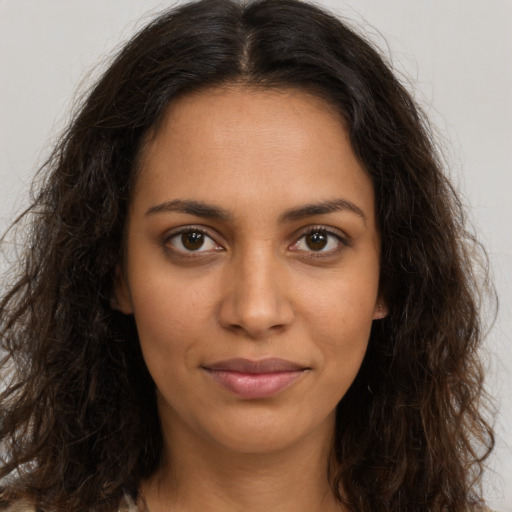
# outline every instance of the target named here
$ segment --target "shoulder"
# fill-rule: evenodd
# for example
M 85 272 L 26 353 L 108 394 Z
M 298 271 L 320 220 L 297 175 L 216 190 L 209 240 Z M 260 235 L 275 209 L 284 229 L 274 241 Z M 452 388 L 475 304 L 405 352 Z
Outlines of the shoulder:
M 7 506 L 8 507 L 3 509 L 2 508 L 3 512 L 36 512 L 34 506 L 32 505 L 28 502 L 24 500 L 20 500 Z
M 7 508 L 2 509 L 2 512 L 37 512 L 34 506 L 28 502 L 23 500 L 21 500 L 7 506 Z M 133 500 L 129 496 L 125 496 L 120 503 L 118 511 L 121 512 L 139 512 L 139 509 Z
M 27 501 L 23 500 L 20 500 L 10 504 L 5 508 L 0 507 L 1 512 L 37 512 L 35 507 Z M 118 512 L 140 512 L 139 509 L 133 499 L 127 494 L 125 494 L 119 506 Z
M 119 508 L 119 512 L 139 512 L 139 509 L 137 505 L 133 499 L 129 494 L 125 493 L 123 498 L 121 501 Z

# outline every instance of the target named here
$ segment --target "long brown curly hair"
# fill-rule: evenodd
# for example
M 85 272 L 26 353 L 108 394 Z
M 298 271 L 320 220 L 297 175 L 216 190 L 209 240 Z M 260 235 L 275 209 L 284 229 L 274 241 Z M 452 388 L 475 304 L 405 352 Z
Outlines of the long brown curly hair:
M 259 87 L 297 87 L 323 97 L 341 114 L 349 130 L 352 147 L 373 181 L 381 241 L 381 287 L 391 314 L 373 327 L 365 360 L 353 385 L 338 406 L 336 434 L 328 477 L 336 498 L 353 512 L 461 512 L 482 507 L 479 483 L 484 461 L 493 445 L 493 432 L 481 412 L 483 403 L 482 370 L 476 353 L 482 338 L 479 314 L 479 282 L 474 263 L 475 239 L 466 230 L 463 208 L 446 177 L 426 120 L 379 52 L 337 18 L 312 5 L 295 0 L 260 0 L 244 3 L 233 0 L 202 0 L 165 12 L 127 43 L 84 101 L 41 173 L 44 180 L 23 218 L 27 244 L 0 305 L 0 323 L 3 385 L 0 398 L 0 419 L 2 498 L 5 502 L 25 498 L 44 511 L 115 511 L 124 492 L 135 494 L 141 480 L 151 475 L 159 465 L 162 445 L 154 385 L 141 356 L 134 321 L 110 307 L 115 267 L 122 255 L 124 225 L 139 152 L 149 131 L 157 124 L 170 101 L 193 90 L 237 81 Z

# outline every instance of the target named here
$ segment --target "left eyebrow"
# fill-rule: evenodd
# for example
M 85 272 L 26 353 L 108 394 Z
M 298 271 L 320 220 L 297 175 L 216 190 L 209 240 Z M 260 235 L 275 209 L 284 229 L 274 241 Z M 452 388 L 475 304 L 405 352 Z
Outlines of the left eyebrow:
M 221 220 L 231 220 L 231 214 L 225 209 L 199 201 L 185 199 L 185 200 L 176 199 L 153 206 L 147 210 L 145 215 L 149 216 L 164 212 L 178 212 L 205 218 Z
M 280 222 L 288 222 L 300 220 L 309 217 L 317 215 L 322 215 L 339 211 L 348 211 L 360 217 L 366 226 L 367 217 L 362 209 L 352 202 L 345 199 L 335 199 L 329 201 L 307 204 L 303 206 L 285 211 L 280 217 Z

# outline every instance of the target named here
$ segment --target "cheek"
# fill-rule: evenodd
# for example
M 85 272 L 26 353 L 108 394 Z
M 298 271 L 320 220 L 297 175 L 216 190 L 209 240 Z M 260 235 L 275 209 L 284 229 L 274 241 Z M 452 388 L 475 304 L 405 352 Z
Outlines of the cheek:
M 304 301 L 302 309 L 305 313 L 304 325 L 308 331 L 308 335 L 314 342 L 333 389 L 346 391 L 358 372 L 366 351 L 372 325 L 378 291 L 378 266 L 376 272 L 371 265 L 367 271 L 362 270 L 352 272 L 343 276 L 332 276 L 332 278 L 309 289 L 309 293 L 303 295 Z
M 321 368 L 324 379 L 322 390 L 317 396 L 323 396 L 323 400 L 332 408 L 336 406 L 351 386 L 360 369 L 367 350 L 372 322 L 370 315 L 366 314 L 362 317 L 357 309 L 344 308 L 342 304 L 341 309 L 332 312 L 322 324 L 323 328 L 316 333 L 316 345 L 321 352 Z
M 140 281 L 136 287 L 137 293 L 133 296 L 134 311 L 141 347 L 149 369 L 152 373 L 153 367 L 170 366 L 187 360 L 198 343 L 204 342 L 204 331 L 212 324 L 214 317 L 212 313 L 212 295 L 203 287 L 194 286 L 189 283 L 181 283 L 178 278 L 170 279 L 153 279 L 149 278 Z
M 302 302 L 301 310 L 309 316 L 309 323 L 318 327 L 331 337 L 342 334 L 348 331 L 359 332 L 369 332 L 375 311 L 378 292 L 378 282 L 379 278 L 378 267 L 360 269 L 355 268 L 333 273 L 325 279 L 315 281 L 311 280 L 308 287 L 303 289 L 298 296 Z
M 317 344 L 321 349 L 325 365 L 333 369 L 335 378 L 349 379 L 349 385 L 359 369 L 365 354 L 367 347 L 372 324 L 371 314 L 362 314 L 360 309 L 347 307 L 343 303 L 337 310 L 331 310 L 331 314 L 322 318 L 318 325 L 323 325 L 316 334 Z

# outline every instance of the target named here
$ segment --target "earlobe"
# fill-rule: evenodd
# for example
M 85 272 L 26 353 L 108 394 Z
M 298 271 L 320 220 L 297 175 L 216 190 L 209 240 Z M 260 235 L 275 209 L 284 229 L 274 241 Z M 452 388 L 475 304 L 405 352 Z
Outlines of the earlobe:
M 379 299 L 375 307 L 373 319 L 376 320 L 382 319 L 386 317 L 388 315 L 389 311 L 388 307 L 385 301 L 381 299 Z
M 128 286 L 124 274 L 119 265 L 117 265 L 115 271 L 114 284 L 112 294 L 110 300 L 110 304 L 111 308 L 127 315 L 134 313 Z

